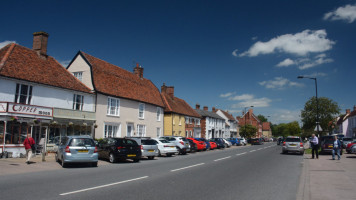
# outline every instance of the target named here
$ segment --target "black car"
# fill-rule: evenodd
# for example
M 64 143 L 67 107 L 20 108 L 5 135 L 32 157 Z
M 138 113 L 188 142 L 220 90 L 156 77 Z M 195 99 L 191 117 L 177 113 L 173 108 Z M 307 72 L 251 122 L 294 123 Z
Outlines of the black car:
M 197 144 L 196 144 L 190 139 L 186 139 L 189 141 L 190 147 L 190 151 L 188 152 L 192 153 L 197 151 Z
M 211 138 L 210 141 L 215 142 L 217 144 L 217 148 L 220 149 L 221 148 L 225 148 L 225 143 L 223 139 L 221 138 Z
M 321 154 L 326 153 L 332 153 L 333 148 L 334 138 L 336 136 L 327 135 L 329 136 L 322 136 L 320 139 L 319 144 L 320 142 L 321 152 L 320 151 Z M 339 137 L 338 139 L 340 140 L 341 146 L 343 146 L 343 142 L 342 142 Z M 341 148 L 340 154 L 341 156 L 343 152 Z
M 114 163 L 120 160 L 132 159 L 135 162 L 139 162 L 142 153 L 141 152 L 141 147 L 135 140 L 123 138 L 104 138 L 104 139 L 100 141 L 98 145 L 98 149 L 99 159 L 108 159 L 110 163 Z
M 264 142 L 262 138 L 252 138 L 251 141 L 251 145 L 260 145 L 264 144 Z

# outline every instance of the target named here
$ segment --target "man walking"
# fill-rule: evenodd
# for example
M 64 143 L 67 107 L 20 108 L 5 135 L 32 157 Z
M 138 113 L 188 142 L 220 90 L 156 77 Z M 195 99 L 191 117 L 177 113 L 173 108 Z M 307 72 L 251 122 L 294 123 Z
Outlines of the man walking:
M 32 147 L 35 143 L 34 139 L 28 134 L 27 133 L 27 138 L 25 139 L 23 144 L 24 144 L 26 152 L 26 156 L 27 160 L 26 163 L 29 164 L 30 164 L 30 160 L 32 156 Z
M 311 143 L 312 151 L 312 159 L 314 159 L 314 152 L 316 155 L 317 160 L 318 158 L 318 153 L 319 147 L 318 142 L 319 144 L 318 139 L 315 135 L 316 134 L 312 134 L 312 138 L 310 142 Z
M 334 136 L 333 148 L 332 153 L 332 159 L 335 160 L 335 153 L 337 154 L 338 158 L 339 161 L 340 159 L 340 150 L 342 150 L 341 142 L 338 140 L 337 136 Z

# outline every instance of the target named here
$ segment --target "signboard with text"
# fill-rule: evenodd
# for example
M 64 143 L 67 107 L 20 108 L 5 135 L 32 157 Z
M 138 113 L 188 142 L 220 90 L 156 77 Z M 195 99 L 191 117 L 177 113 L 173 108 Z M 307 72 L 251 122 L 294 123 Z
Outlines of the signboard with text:
M 7 105 L 7 111 L 5 112 L 11 113 L 24 114 L 37 116 L 52 117 L 53 115 L 53 108 L 30 105 L 21 104 L 13 103 L 7 102 L 9 103 L 0 103 L 0 111 L 1 113 L 4 106 L 6 108 L 3 104 Z

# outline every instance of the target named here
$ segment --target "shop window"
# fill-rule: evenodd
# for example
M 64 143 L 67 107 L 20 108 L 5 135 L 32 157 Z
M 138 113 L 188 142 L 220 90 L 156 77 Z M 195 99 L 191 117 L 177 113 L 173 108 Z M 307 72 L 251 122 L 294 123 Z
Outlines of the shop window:
M 4 141 L 3 138 L 4 140 L 4 122 L 2 121 L 0 121 L 0 145 L 2 145 Z
M 16 84 L 16 86 L 15 101 L 13 102 L 24 104 L 29 104 L 31 103 L 32 95 L 32 86 L 21 84 Z
M 5 141 L 6 144 L 22 144 L 27 136 L 27 133 L 30 133 L 29 126 L 27 126 L 27 123 L 20 123 L 12 122 L 8 122 L 7 127 Z

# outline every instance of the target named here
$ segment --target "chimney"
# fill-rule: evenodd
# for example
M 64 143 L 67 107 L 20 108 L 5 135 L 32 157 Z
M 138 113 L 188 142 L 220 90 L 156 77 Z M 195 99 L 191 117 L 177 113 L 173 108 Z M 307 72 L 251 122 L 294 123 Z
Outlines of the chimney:
M 346 114 L 350 114 L 350 109 L 346 109 Z
M 168 86 L 166 91 L 168 95 L 172 98 L 174 98 L 174 87 L 172 86 Z
M 196 104 L 196 109 L 199 110 L 200 108 L 200 104 Z
M 161 87 L 161 93 L 166 93 L 167 86 L 166 86 L 164 82 L 163 85 Z
M 49 34 L 45 32 L 41 31 L 39 32 L 37 32 L 33 33 L 33 50 L 35 50 L 38 54 L 38 55 L 42 56 L 47 57 L 47 45 Z
M 143 68 L 138 64 L 140 63 L 136 63 L 136 67 L 134 69 L 134 74 L 136 74 L 139 78 L 143 78 Z
M 354 111 L 356 111 L 356 105 L 354 105 L 353 110 Z
M 212 107 L 212 111 L 215 112 L 216 112 L 216 111 L 215 107 Z
M 205 106 L 202 108 L 206 111 L 208 111 L 208 108 L 209 107 Z

